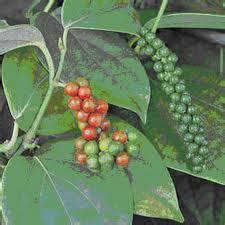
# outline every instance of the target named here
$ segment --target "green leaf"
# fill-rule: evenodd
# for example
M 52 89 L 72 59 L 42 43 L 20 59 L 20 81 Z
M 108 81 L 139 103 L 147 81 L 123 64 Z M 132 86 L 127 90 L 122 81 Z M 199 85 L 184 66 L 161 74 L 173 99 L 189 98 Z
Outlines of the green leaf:
M 42 51 L 45 47 L 45 42 L 43 37 L 39 30 L 32 26 L 28 25 L 14 25 L 16 26 L 11 26 L 0 28 L 0 55 L 17 48 L 28 46 L 36 46 L 42 49 Z
M 76 0 L 78 1 L 70 0 L 65 0 L 63 4 L 62 11 L 62 23 L 65 29 L 69 29 L 73 28 L 80 29 L 88 29 L 103 30 L 119 32 L 132 34 L 137 36 L 140 29 L 140 25 L 137 21 L 135 11 L 130 4 L 126 4 L 130 1 L 126 1 L 125 3 L 121 3 L 116 0 L 97 0 L 93 1 L 89 0 Z
M 27 131 L 33 122 L 46 94 L 48 86 L 48 73 L 39 62 L 34 53 L 33 48 L 29 47 L 18 49 L 6 54 L 3 61 L 3 73 L 2 77 L 5 94 L 9 105 L 10 111 L 13 117 L 17 122 L 19 126 L 22 130 Z M 74 128 L 74 116 L 68 109 L 67 104 L 67 100 L 63 93 L 63 90 L 57 89 L 53 95 L 49 107 L 48 107 L 40 127 L 38 134 L 46 135 L 60 133 L 70 130 Z
M 161 19 L 159 23 L 158 28 L 196 28 L 215 29 L 225 29 L 225 16 L 221 15 L 210 14 L 194 13 L 176 13 L 174 14 L 164 15 Z M 144 27 L 151 29 L 153 26 L 155 22 L 156 18 L 154 18 L 147 22 Z
M 150 89 L 148 77 L 141 63 L 136 57 L 131 49 L 127 46 L 127 42 L 115 33 L 101 31 L 81 30 L 70 30 L 68 37 L 68 50 L 61 78 L 61 82 L 67 82 L 75 79 L 79 76 L 87 76 L 90 80 L 92 89 L 95 96 L 104 99 L 110 103 L 118 106 L 126 108 L 135 112 L 140 116 L 144 123 L 146 119 L 146 114 L 150 98 Z M 45 13 L 40 13 L 35 20 L 35 24 L 40 30 L 45 38 L 49 50 L 55 63 L 55 68 L 59 63 L 59 59 L 60 53 L 58 49 L 58 38 L 62 36 L 63 29 L 55 18 Z M 54 33 L 56 35 L 50 35 Z
M 179 209 L 176 193 L 172 180 L 160 156 L 157 151 L 154 147 L 147 139 L 144 135 L 127 123 L 112 116 L 111 121 L 113 127 L 119 130 L 125 130 L 137 133 L 138 137 L 136 144 L 140 146 L 140 153 L 139 158 L 131 161 L 128 168 L 127 173 L 130 179 L 131 184 L 133 192 L 134 204 L 134 210 L 135 214 L 151 217 L 164 218 L 176 220 L 183 223 L 183 217 Z
M 5 20 L 0 20 L 0 29 L 2 28 L 6 28 L 5 27 L 9 26 Z
M 205 123 L 205 128 L 208 140 L 209 140 L 209 147 L 211 151 L 212 159 L 215 158 L 212 162 L 210 169 L 198 174 L 193 173 L 186 165 L 184 158 L 184 153 L 186 150 L 183 142 L 176 130 L 176 125 L 168 111 L 168 99 L 160 92 L 159 84 L 154 83 L 151 106 L 148 115 L 148 120 L 146 124 L 143 128 L 145 134 L 160 153 L 167 166 L 176 170 L 183 172 L 221 184 L 225 184 L 225 171 L 224 167 L 225 157 L 225 144 L 224 140 L 225 130 L 225 108 L 224 110 L 225 104 L 224 93 L 225 81 L 223 77 L 210 70 L 195 66 L 185 65 L 183 67 L 185 80 L 187 83 L 187 88 L 193 96 L 193 101 L 199 109 L 200 113 L 204 119 Z
M 60 225 L 65 224 L 100 225 L 109 225 L 113 224 L 118 225 L 132 225 L 133 208 L 132 195 L 128 180 L 123 171 L 115 170 L 95 174 L 81 166 L 74 163 L 73 157 L 74 151 L 73 145 L 75 140 L 59 141 L 45 144 L 39 151 L 39 154 L 33 157 L 28 157 L 18 156 L 11 159 L 5 170 L 3 178 L 3 214 L 8 224 L 21 225 L 27 224 L 40 225 Z M 24 216 L 24 209 L 26 209 L 26 216 Z

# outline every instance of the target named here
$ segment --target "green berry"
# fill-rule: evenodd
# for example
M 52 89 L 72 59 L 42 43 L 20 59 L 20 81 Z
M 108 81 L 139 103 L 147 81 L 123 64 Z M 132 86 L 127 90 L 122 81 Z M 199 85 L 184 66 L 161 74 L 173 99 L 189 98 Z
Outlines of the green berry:
M 164 82 L 163 82 L 161 85 L 162 90 L 165 91 L 166 87 L 167 89 L 168 83 Z
M 84 152 L 88 155 L 90 155 L 97 154 L 99 150 L 98 147 L 98 145 L 96 141 L 90 141 L 86 143 L 84 147 Z
M 180 133 L 184 133 L 188 130 L 188 126 L 185 124 L 181 124 L 178 126 L 178 130 Z
M 162 57 L 166 57 L 170 54 L 170 50 L 166 47 L 164 46 L 159 49 L 159 53 L 161 56 Z
M 169 95 L 173 93 L 174 93 L 174 89 L 173 86 L 168 84 L 164 91 L 165 91 L 166 94 Z
M 138 46 L 141 48 L 145 46 L 146 44 L 146 42 L 144 38 L 142 38 L 138 40 L 137 45 Z
M 171 73 L 167 72 L 165 72 L 165 76 L 164 80 L 167 82 L 171 79 L 172 75 Z
M 168 61 L 175 63 L 178 61 L 178 56 L 177 58 L 176 54 L 172 53 L 168 56 Z
M 163 42 L 158 38 L 156 38 L 152 41 L 151 45 L 152 43 L 152 45 L 156 50 L 163 46 Z
M 202 145 L 202 143 L 205 139 L 203 135 L 196 135 L 194 139 L 196 143 L 200 145 L 201 143 Z
M 179 78 L 176 76 L 171 76 L 169 80 L 170 84 L 177 84 L 179 82 Z
M 189 153 L 193 153 L 193 154 L 197 152 L 198 148 L 198 145 L 194 143 L 190 143 L 188 146 L 188 151 Z
M 155 38 L 156 37 L 154 33 L 150 32 L 149 32 L 145 35 L 145 39 L 148 43 L 152 43 Z
M 209 152 L 209 151 L 208 147 L 204 146 L 202 146 L 201 148 L 200 146 L 199 153 L 200 154 L 204 156 L 208 154 Z
M 95 170 L 99 168 L 99 166 L 98 157 L 94 155 L 92 155 L 88 157 L 87 160 L 87 167 L 91 170 Z
M 183 94 L 182 94 L 181 98 L 181 102 L 188 105 L 191 103 L 191 98 L 190 94 L 186 93 L 185 93 Z
M 174 70 L 174 64 L 170 62 L 166 63 L 164 66 L 164 70 L 167 72 L 173 72 Z
M 182 75 L 182 71 L 183 72 L 181 68 L 180 67 L 176 67 L 173 73 L 175 73 L 173 74 L 179 76 Z
M 152 56 L 154 53 L 154 49 L 150 46 L 146 46 L 143 50 L 143 52 L 145 55 Z
M 124 146 L 121 142 L 111 141 L 109 145 L 108 152 L 112 155 L 117 155 L 120 151 L 121 153 L 124 149 Z
M 191 124 L 189 127 L 189 132 L 193 134 L 197 134 L 199 131 L 199 126 L 195 124 Z
M 189 133 L 186 133 L 184 136 L 184 141 L 187 142 L 192 142 L 194 138 L 193 134 Z
M 175 103 L 180 101 L 180 95 L 178 93 L 174 93 L 170 95 L 171 100 L 174 104 Z
M 199 165 L 204 159 L 200 156 L 195 156 L 192 160 L 193 164 L 195 165 Z
M 186 105 L 182 103 L 178 104 L 176 107 L 176 111 L 181 114 L 185 113 L 187 109 Z
M 173 113 L 173 119 L 178 122 L 178 120 L 179 122 L 181 118 L 181 114 L 177 113 Z
M 169 103 L 169 108 L 171 112 L 174 112 L 176 108 L 176 104 L 174 103 Z
M 186 159 L 188 159 L 188 160 L 194 157 L 194 154 L 193 153 L 189 153 L 189 152 L 185 154 Z
M 158 54 L 154 54 L 156 55 L 153 55 L 151 59 L 152 59 L 152 61 L 156 62 L 160 60 L 161 59 L 159 55 Z
M 180 93 L 184 92 L 186 87 L 185 86 L 181 81 L 180 83 L 176 84 L 175 88 L 176 92 Z
M 193 117 L 193 123 L 198 124 L 202 123 L 201 122 L 201 118 L 199 116 L 195 115 Z
M 157 73 L 157 77 L 159 81 L 163 81 L 165 78 L 165 73 Z
M 203 168 L 200 166 L 196 166 L 194 167 L 193 168 L 193 172 L 198 173 L 202 172 Z
M 192 118 L 192 116 L 188 114 L 183 114 L 181 118 L 181 121 L 186 124 L 189 124 L 191 122 Z
M 208 142 L 205 138 L 202 142 L 203 147 L 204 146 L 207 146 L 208 144 Z
M 134 157 L 137 157 L 139 153 L 139 149 L 140 150 L 138 146 L 135 144 L 131 142 L 128 142 L 126 145 L 126 149 L 129 154 L 130 155 Z
M 204 133 L 205 131 L 203 127 L 200 127 L 199 129 L 199 133 Z
M 148 29 L 144 27 L 142 27 L 140 31 L 141 36 L 143 36 L 147 34 L 148 33 Z
M 103 167 L 112 167 L 114 161 L 114 157 L 108 153 L 106 152 L 101 152 L 99 155 L 99 156 L 98 160 L 102 168 Z
M 157 73 L 164 71 L 163 70 L 163 64 L 160 62 L 156 62 L 153 67 L 154 71 Z
M 193 115 L 194 114 L 196 113 L 196 107 L 195 107 L 191 105 L 189 106 L 188 107 L 188 113 Z
M 103 138 L 105 139 L 101 139 L 99 142 L 99 147 L 101 151 L 108 151 L 109 145 L 111 141 L 111 139 L 109 138 Z
M 167 58 L 161 58 L 161 62 L 164 64 L 168 63 L 168 62 Z
M 132 132 L 128 132 L 127 137 L 128 135 L 128 140 L 130 141 L 134 141 L 138 139 L 136 138 L 138 138 L 136 133 Z

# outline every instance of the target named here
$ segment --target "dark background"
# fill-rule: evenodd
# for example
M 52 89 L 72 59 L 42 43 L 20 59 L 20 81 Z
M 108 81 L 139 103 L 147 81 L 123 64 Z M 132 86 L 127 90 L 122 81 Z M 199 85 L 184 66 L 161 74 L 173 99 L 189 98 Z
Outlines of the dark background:
M 170 173 L 175 184 L 181 210 L 185 218 L 185 224 L 188 225 L 208 224 L 213 225 L 220 225 L 218 219 L 221 215 L 225 217 L 225 187 L 220 185 L 209 182 L 180 173 L 170 169 Z M 166 30 L 158 34 L 167 42 L 169 47 L 173 49 L 181 58 L 181 63 L 204 64 L 202 54 L 206 55 L 213 59 L 218 58 L 218 51 L 220 46 L 218 45 L 216 40 L 207 40 L 207 35 L 202 35 L 206 32 L 212 32 L 208 31 L 196 30 L 192 32 L 191 30 L 186 31 L 182 30 Z M 10 24 L 19 24 L 28 22 L 24 15 L 26 10 L 31 4 L 33 0 L 0 0 L 0 19 L 5 19 Z M 223 14 L 224 10 L 222 6 L 222 1 L 217 0 L 207 1 L 200 1 L 171 0 L 169 6 L 169 10 L 174 11 L 191 11 L 219 13 Z M 9 138 L 12 131 L 12 125 L 13 121 L 10 115 L 6 101 L 3 93 L 1 79 L 0 81 L 0 143 Z M 174 225 L 179 223 L 167 220 L 141 217 L 142 216 L 134 216 L 134 220 L 133 225 Z M 161 1 L 157 0 L 145 0 L 141 1 L 133 1 L 137 9 L 141 10 L 153 7 L 157 7 Z M 218 60 L 212 60 L 207 66 L 216 70 L 218 70 Z M 206 214 L 209 218 L 208 222 L 202 222 L 202 219 Z M 56 6 L 61 4 L 61 1 L 59 0 Z M 37 6 L 42 9 L 42 3 Z M 194 57 L 188 57 L 191 53 Z M 203 53 L 200 49 L 204 49 Z M 200 51 L 195 50 L 199 48 Z

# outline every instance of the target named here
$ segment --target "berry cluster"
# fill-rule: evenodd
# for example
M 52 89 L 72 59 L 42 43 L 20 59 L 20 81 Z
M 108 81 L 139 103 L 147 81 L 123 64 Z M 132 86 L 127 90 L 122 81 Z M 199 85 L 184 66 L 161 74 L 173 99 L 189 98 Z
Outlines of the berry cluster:
M 137 44 L 137 49 L 140 50 L 140 53 L 150 56 L 154 64 L 153 68 L 157 75 L 158 80 L 161 82 L 161 88 L 170 98 L 169 108 L 172 114 L 174 120 L 177 121 L 177 127 L 178 131 L 183 138 L 188 151 L 185 154 L 187 160 L 191 165 L 193 171 L 197 173 L 202 171 L 206 169 L 207 160 L 209 156 L 208 140 L 207 142 L 204 132 L 203 123 L 201 117 L 197 113 L 197 109 L 192 103 L 192 99 L 190 94 L 186 89 L 184 80 L 181 80 L 180 77 L 182 73 L 182 69 L 176 66 L 176 62 L 178 61 L 178 57 L 170 49 L 166 47 L 162 40 L 158 39 L 155 34 L 149 31 L 144 28 L 143 27 L 140 33 L 141 37 Z
M 124 167 L 128 166 L 128 164 L 132 156 L 135 157 L 139 154 L 139 146 L 136 144 L 137 136 L 134 132 L 127 132 L 119 130 L 114 130 L 111 126 L 110 120 L 106 118 L 107 113 L 109 108 L 108 103 L 101 99 L 96 99 L 93 97 L 89 83 L 85 78 L 80 77 L 74 82 L 66 83 L 64 91 L 66 95 L 71 96 L 68 100 L 68 105 L 71 110 L 75 111 L 79 129 L 80 129 L 83 135 L 75 140 L 75 159 L 76 163 L 87 165 L 90 170 L 96 171 L 100 169 L 112 168 L 115 163 L 119 166 Z

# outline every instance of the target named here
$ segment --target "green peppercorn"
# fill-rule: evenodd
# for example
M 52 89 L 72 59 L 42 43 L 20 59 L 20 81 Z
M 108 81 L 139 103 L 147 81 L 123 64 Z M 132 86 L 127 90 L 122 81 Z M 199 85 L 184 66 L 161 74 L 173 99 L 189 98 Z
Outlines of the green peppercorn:
M 186 88 L 184 84 L 181 82 L 177 84 L 176 84 L 175 88 L 176 92 L 180 93 L 184 92 Z
M 114 157 L 108 153 L 106 152 L 101 152 L 99 155 L 99 156 L 98 160 L 100 164 L 102 169 L 111 168 L 112 168 L 113 163 L 114 161 Z
M 189 106 L 188 107 L 188 113 L 193 115 L 194 114 L 196 113 L 196 107 L 195 107 L 191 105 Z
M 181 121 L 186 124 L 189 124 L 191 122 L 192 118 L 192 116 L 188 114 L 183 114 L 181 118 Z
M 202 123 L 201 122 L 201 120 L 200 116 L 194 115 L 193 118 L 193 123 L 198 124 Z
M 164 80 L 168 82 L 171 78 L 172 77 L 172 73 L 168 72 L 165 72 L 165 76 Z
M 164 46 L 159 49 L 159 53 L 161 56 L 162 57 L 166 57 L 170 54 L 170 50 L 166 47 Z
M 163 46 L 163 42 L 158 38 L 156 38 L 152 41 L 151 45 L 152 43 L 152 47 L 156 49 L 156 50 Z
M 203 147 L 204 146 L 207 146 L 208 144 L 208 142 L 205 138 L 202 142 Z
M 166 88 L 165 89 L 165 93 L 168 95 L 172 94 L 173 92 L 174 94 L 174 90 L 173 86 L 168 84 Z
M 197 134 L 199 130 L 199 126 L 195 124 L 191 124 L 190 126 L 189 124 L 189 132 L 193 134 Z
M 169 80 L 170 84 L 177 84 L 179 82 L 179 78 L 176 76 L 171 76 Z
M 152 43 L 153 41 L 156 37 L 154 33 L 150 32 L 149 32 L 145 35 L 145 39 L 148 43 Z
M 184 141 L 187 142 L 192 142 L 194 138 L 194 136 L 190 133 L 186 133 L 184 136 Z
M 174 64 L 170 62 L 166 63 L 164 66 L 164 70 L 167 72 L 173 72 L 174 70 Z
M 200 145 L 201 143 L 202 145 L 202 143 L 205 139 L 203 135 L 196 135 L 194 139 L 196 143 Z
M 152 56 L 154 53 L 154 49 L 150 46 L 146 46 L 143 50 L 143 52 L 145 55 Z
M 169 108 L 171 112 L 174 112 L 176 108 L 176 104 L 174 103 L 169 103 Z
M 198 173 L 202 172 L 203 168 L 200 166 L 196 166 L 194 167 L 193 168 L 193 172 Z
M 167 89 L 168 83 L 167 82 L 163 82 L 161 85 L 162 90 L 165 91 L 166 87 Z
M 170 98 L 172 102 L 176 103 L 180 101 L 180 95 L 178 93 L 174 93 L 170 95 Z
M 186 93 L 183 93 L 181 97 L 181 102 L 188 105 L 191 103 L 191 98 L 190 94 Z
M 204 156 L 208 154 L 209 152 L 209 151 L 208 147 L 204 146 L 201 146 L 199 150 L 199 154 L 200 154 Z
M 188 159 L 188 160 L 194 157 L 194 154 L 193 153 L 189 153 L 189 152 L 185 154 L 186 159 Z
M 140 30 L 140 35 L 143 36 L 147 34 L 148 33 L 148 29 L 144 27 L 143 26 Z
M 177 54 L 171 53 L 168 57 L 168 61 L 175 63 L 177 62 L 178 58 L 176 55 Z
M 203 162 L 204 158 L 203 160 L 203 157 L 199 156 L 195 156 L 192 160 L 192 162 L 194 165 L 198 165 Z
M 118 153 L 123 151 L 124 149 L 124 145 L 122 143 L 114 141 L 111 141 L 109 145 L 108 152 L 112 155 L 117 155 Z
M 181 124 L 178 126 L 178 130 L 180 133 L 184 133 L 188 130 L 188 126 L 185 124 Z
M 157 53 L 153 55 L 151 59 L 152 59 L 152 61 L 156 62 L 160 60 L 161 59 L 159 55 Z
M 182 103 L 178 104 L 176 107 L 176 111 L 181 114 L 185 113 L 187 109 L 186 105 Z
M 164 73 L 157 73 L 157 77 L 159 81 L 163 81 L 165 78 L 166 74 Z
M 181 114 L 177 113 L 173 113 L 173 115 L 172 115 L 174 120 L 178 122 L 178 120 L 179 122 L 181 118 Z
M 99 168 L 99 166 L 98 157 L 94 155 L 92 155 L 88 157 L 87 160 L 87 167 L 91 170 L 95 170 Z
M 139 149 L 140 150 L 137 144 L 136 144 L 132 142 L 128 142 L 126 145 L 126 149 L 129 154 L 130 155 L 134 157 L 137 157 L 139 153 Z
M 164 71 L 163 70 L 163 64 L 160 62 L 156 62 L 153 67 L 154 71 L 157 73 Z
M 127 137 L 128 135 L 128 140 L 130 141 L 134 141 L 138 139 L 136 138 L 138 138 L 136 133 L 134 132 L 128 132 Z
M 145 46 L 146 44 L 146 42 L 144 38 L 142 38 L 138 40 L 137 45 L 138 46 L 141 48 Z
M 90 141 L 86 143 L 84 147 L 84 152 L 88 155 L 97 154 L 99 150 L 98 145 L 96 141 Z
M 161 62 L 164 64 L 168 63 L 168 62 L 167 58 L 161 58 Z
M 190 143 L 188 146 L 188 151 L 189 153 L 193 153 L 193 154 L 197 152 L 198 150 L 198 145 L 194 143 Z
M 181 68 L 180 67 L 176 67 L 173 73 L 174 75 L 178 76 L 182 75 L 182 71 L 183 72 Z
M 199 129 L 199 133 L 204 133 L 205 132 L 204 128 L 200 126 Z

